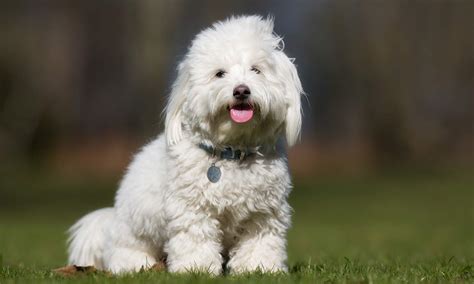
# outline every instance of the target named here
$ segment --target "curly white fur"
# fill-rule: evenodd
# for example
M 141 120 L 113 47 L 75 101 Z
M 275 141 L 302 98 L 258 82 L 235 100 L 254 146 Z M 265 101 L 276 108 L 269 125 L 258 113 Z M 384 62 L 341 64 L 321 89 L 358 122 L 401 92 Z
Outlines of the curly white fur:
M 70 229 L 69 263 L 79 265 L 91 265 L 117 273 L 135 271 L 152 266 L 161 259 L 166 258 L 168 270 L 173 272 L 206 271 L 212 274 L 221 274 L 224 261 L 231 274 L 258 270 L 267 271 L 286 271 L 286 233 L 290 225 L 291 208 L 286 201 L 292 187 L 281 137 L 291 146 L 298 138 L 301 126 L 300 96 L 302 89 L 295 66 L 282 50 L 282 39 L 273 33 L 273 20 L 255 16 L 241 16 L 219 22 L 198 34 L 181 64 L 166 109 L 165 133 L 143 148 L 130 165 L 117 193 L 114 207 L 95 211 L 82 218 Z M 246 84 L 251 91 L 250 99 L 255 107 L 255 114 L 251 121 L 241 124 L 233 122 L 229 117 L 228 107 L 234 103 L 233 89 L 240 84 Z M 219 149 L 228 145 L 238 149 L 258 149 L 258 154 L 239 161 L 219 159 L 198 147 L 201 142 Z M 216 183 L 211 183 L 206 176 L 207 169 L 213 162 L 222 170 L 222 178 Z M 219 78 L 214 75 L 220 70 L 225 71 L 225 76 Z

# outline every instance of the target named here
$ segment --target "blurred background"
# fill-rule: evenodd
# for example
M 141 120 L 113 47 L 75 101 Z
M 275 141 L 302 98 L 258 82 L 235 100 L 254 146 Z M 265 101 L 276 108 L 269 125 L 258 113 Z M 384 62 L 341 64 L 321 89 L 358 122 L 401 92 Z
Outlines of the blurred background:
M 304 123 L 302 141 L 290 151 L 290 162 L 296 185 L 292 198 L 295 209 L 295 227 L 290 239 L 290 260 L 307 259 L 307 253 L 317 260 L 324 252 L 331 256 L 331 249 L 349 254 L 351 250 L 345 237 L 349 230 L 364 251 L 383 251 L 384 245 L 404 243 L 416 247 L 427 241 L 441 252 L 452 251 L 472 260 L 473 191 L 472 169 L 473 164 L 474 24 L 474 1 L 465 0 L 335 1 L 323 0 L 267 1 L 52 1 L 6 1 L 0 3 L 0 211 L 0 253 L 6 263 L 62 264 L 65 260 L 63 231 L 80 215 L 95 207 L 112 205 L 115 188 L 133 153 L 163 130 L 161 112 L 175 74 L 175 67 L 185 53 L 194 35 L 215 21 L 238 14 L 258 14 L 275 16 L 275 32 L 284 36 L 287 54 L 295 59 L 307 98 L 304 102 Z M 436 231 L 416 231 L 423 224 Z M 54 255 L 48 259 L 41 256 L 45 250 Z M 19 252 L 19 247 L 29 247 L 28 254 Z M 314 235 L 302 229 L 314 226 Z M 32 244 L 32 235 L 38 242 Z

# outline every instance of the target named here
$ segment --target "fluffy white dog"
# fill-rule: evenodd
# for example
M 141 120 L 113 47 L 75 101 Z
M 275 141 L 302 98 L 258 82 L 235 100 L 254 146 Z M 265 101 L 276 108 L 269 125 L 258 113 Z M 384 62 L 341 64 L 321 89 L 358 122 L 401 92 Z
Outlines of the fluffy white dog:
M 129 167 L 117 193 L 114 207 L 97 210 L 80 219 L 70 230 L 69 263 L 84 266 L 92 265 L 116 273 L 135 271 L 152 266 L 164 258 L 170 272 L 206 271 L 212 274 L 221 274 L 225 263 L 230 274 L 260 270 L 265 272 L 286 271 L 286 233 L 290 225 L 291 209 L 287 201 L 292 186 L 288 169 L 284 141 L 291 147 L 299 137 L 301 122 L 300 100 L 302 89 L 295 66 L 283 51 L 283 39 L 273 33 L 273 20 L 255 16 L 241 16 L 218 22 L 197 35 L 183 61 L 179 64 L 178 73 L 166 109 L 165 132 L 138 153 Z

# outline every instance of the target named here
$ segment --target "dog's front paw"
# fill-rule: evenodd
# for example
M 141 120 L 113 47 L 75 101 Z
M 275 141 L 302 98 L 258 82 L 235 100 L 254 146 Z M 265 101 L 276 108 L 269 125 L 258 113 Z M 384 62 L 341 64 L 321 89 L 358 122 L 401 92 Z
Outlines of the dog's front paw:
M 211 274 L 216 276 L 222 274 L 222 264 L 220 259 L 204 259 L 201 257 L 193 257 L 191 256 L 186 259 L 176 260 L 168 260 L 168 271 L 176 273 L 187 273 L 202 272 Z
M 272 273 L 276 273 L 281 272 L 286 273 L 288 270 L 286 265 L 279 260 L 263 259 L 254 258 L 254 259 L 246 261 L 234 260 L 229 261 L 227 266 L 230 274 L 238 274 L 254 272 Z
M 230 259 L 226 266 L 231 274 L 238 274 L 259 271 L 265 273 L 287 272 L 285 242 L 284 238 L 270 234 L 265 235 L 256 235 L 245 239 L 232 250 L 230 254 Z
M 216 242 L 211 241 L 199 243 L 191 241 L 194 240 L 187 235 L 180 235 L 182 236 L 171 239 L 166 247 L 167 255 L 167 266 L 169 271 L 177 273 L 202 272 L 211 274 L 212 275 L 218 275 L 222 273 L 222 264 L 223 260 L 220 252 L 220 248 Z

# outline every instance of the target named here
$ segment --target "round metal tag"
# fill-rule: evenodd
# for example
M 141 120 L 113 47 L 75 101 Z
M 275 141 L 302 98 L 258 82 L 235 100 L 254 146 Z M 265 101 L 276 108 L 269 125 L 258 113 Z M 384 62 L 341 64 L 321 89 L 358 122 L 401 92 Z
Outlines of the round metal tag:
M 220 180 L 221 176 L 221 171 L 219 167 L 216 167 L 214 164 L 209 167 L 207 172 L 207 176 L 210 182 L 215 183 L 216 183 Z

